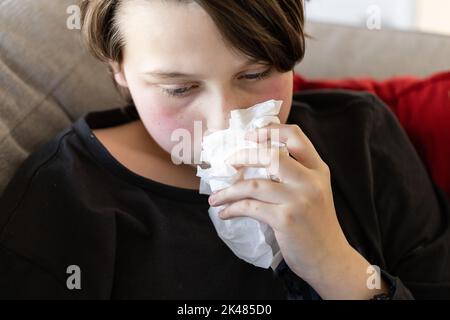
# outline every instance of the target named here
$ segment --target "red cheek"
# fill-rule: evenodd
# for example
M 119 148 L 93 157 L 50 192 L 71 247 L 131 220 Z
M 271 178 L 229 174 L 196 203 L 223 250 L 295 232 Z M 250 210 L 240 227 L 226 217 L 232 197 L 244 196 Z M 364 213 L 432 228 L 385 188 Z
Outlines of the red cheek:
M 161 131 L 165 132 L 170 135 L 174 130 L 181 128 L 183 128 L 183 125 L 179 118 L 177 117 L 176 113 L 169 113 L 165 111 L 161 111 L 153 114 L 151 118 L 153 119 L 149 119 L 154 126 L 158 128 L 159 131 Z
M 149 97 L 148 96 L 147 101 L 151 101 L 151 103 L 145 103 L 148 105 L 144 108 L 140 108 L 144 118 L 155 127 L 164 128 L 179 128 L 181 124 L 182 119 L 180 119 L 180 112 L 183 108 L 183 106 L 176 102 L 170 103 L 167 98 L 161 98 L 157 95 L 153 95 Z
M 166 146 L 176 144 L 175 142 L 171 142 L 171 137 L 175 130 L 183 129 L 188 131 L 193 136 L 194 129 L 194 124 L 182 114 L 179 108 L 176 109 L 169 106 L 158 105 L 154 104 L 152 109 L 148 110 L 152 110 L 143 115 L 143 119 L 146 123 L 150 134 L 157 140 L 161 142 Z

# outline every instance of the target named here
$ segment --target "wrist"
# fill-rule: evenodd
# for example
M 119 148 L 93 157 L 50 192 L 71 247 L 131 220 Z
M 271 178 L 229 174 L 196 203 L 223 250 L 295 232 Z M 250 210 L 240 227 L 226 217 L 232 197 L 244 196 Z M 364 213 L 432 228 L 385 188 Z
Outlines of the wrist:
M 326 260 L 322 262 L 316 274 L 308 279 L 304 278 L 316 291 L 323 299 L 346 299 L 350 300 L 371 299 L 376 295 L 389 292 L 388 287 L 379 274 L 368 273 L 369 269 L 379 273 L 379 270 L 371 268 L 371 264 L 353 248 L 349 244 L 340 250 L 336 252 L 336 255 L 331 256 Z M 379 286 L 374 288 L 368 285 L 369 277 L 379 277 Z

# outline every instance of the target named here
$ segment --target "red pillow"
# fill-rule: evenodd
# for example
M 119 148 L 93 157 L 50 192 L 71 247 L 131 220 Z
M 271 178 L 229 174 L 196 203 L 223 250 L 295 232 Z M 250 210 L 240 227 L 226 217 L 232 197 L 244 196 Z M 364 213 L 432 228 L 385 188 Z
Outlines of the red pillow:
M 327 88 L 356 90 L 361 91 L 368 91 L 375 94 L 388 105 L 398 118 L 428 169 L 434 182 L 450 196 L 450 72 L 443 72 L 424 79 L 420 79 L 413 77 L 397 77 L 382 81 L 377 81 L 369 78 L 334 80 L 307 80 L 298 75 L 294 75 L 294 91 L 312 89 L 323 89 Z

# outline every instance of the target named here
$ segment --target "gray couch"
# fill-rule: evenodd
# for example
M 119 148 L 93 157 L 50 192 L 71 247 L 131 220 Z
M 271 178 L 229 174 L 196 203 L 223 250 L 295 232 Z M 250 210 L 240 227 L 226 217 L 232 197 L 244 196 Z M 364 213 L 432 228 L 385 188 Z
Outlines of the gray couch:
M 86 112 L 116 107 L 124 104 L 115 90 L 104 66 L 93 59 L 81 44 L 78 30 L 70 30 L 65 26 L 68 15 L 65 10 L 77 0 L 0 0 L 0 194 L 23 160 L 32 152 Z M 305 60 L 295 70 L 307 77 L 317 78 L 321 77 L 368 76 L 383 78 L 399 74 L 427 75 L 450 67 L 450 37 L 384 30 L 375 31 L 332 25 L 308 23 L 308 31 L 315 39 L 309 40 Z

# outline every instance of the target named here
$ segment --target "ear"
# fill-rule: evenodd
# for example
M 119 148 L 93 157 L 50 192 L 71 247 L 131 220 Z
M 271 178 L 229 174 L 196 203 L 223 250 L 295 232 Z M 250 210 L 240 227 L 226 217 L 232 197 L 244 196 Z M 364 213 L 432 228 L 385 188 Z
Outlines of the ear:
M 119 85 L 123 87 L 128 87 L 128 86 L 125 74 L 121 66 L 118 62 L 112 61 L 110 59 L 109 64 L 110 68 L 114 76 L 114 78 L 118 85 Z

